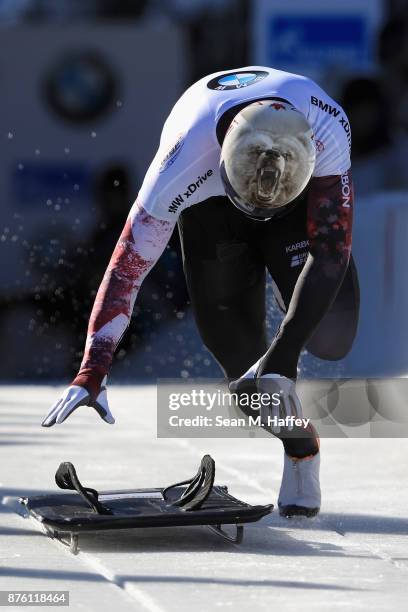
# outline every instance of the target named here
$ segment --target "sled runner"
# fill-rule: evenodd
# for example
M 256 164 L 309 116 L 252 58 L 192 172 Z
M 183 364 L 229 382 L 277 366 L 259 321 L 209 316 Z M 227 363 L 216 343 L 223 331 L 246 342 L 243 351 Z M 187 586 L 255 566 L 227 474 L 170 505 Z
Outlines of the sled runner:
M 79 534 L 120 529 L 201 525 L 208 526 L 212 531 L 233 543 L 239 543 L 243 540 L 243 524 L 256 521 L 273 511 L 273 505 L 253 506 L 237 499 L 230 495 L 226 486 L 214 486 L 215 462 L 209 455 L 204 455 L 197 473 L 193 478 L 163 488 L 137 489 L 99 492 L 81 484 L 72 463 L 66 462 L 61 463 L 55 475 L 56 484 L 59 488 L 75 491 L 75 493 L 56 493 L 29 498 L 25 497 L 19 500 L 25 507 L 27 515 L 41 523 L 47 535 L 57 539 L 68 546 L 73 554 L 77 554 Z M 235 525 L 236 529 L 235 537 L 229 536 L 222 525 Z

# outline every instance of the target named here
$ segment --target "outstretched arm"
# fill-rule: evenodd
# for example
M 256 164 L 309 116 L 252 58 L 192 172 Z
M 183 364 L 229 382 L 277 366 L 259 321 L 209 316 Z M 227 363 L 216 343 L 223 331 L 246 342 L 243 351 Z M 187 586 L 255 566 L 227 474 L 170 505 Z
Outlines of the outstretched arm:
M 92 400 L 98 395 L 103 378 L 108 373 L 116 347 L 128 326 L 138 292 L 143 280 L 158 260 L 171 236 L 175 223 L 158 219 L 152 216 L 136 201 L 130 212 L 124 228 L 113 253 L 95 299 L 89 323 L 84 355 L 79 372 L 71 384 L 83 387 L 89 392 Z
M 312 178 L 308 198 L 308 219 L 307 226 L 310 253 L 296 284 L 286 315 L 272 344 L 261 364 L 259 374 L 274 373 L 294 379 L 297 377 L 297 366 L 300 353 L 334 300 L 344 278 L 350 258 L 353 209 L 353 195 L 351 170 L 342 175 Z
M 178 217 L 184 209 L 218 194 L 219 184 L 215 170 L 219 161 L 219 145 L 212 137 L 212 131 L 202 129 L 203 121 L 196 121 L 196 112 L 190 112 L 190 108 L 176 104 L 164 126 L 158 150 L 145 176 L 137 201 L 134 205 L 113 254 L 97 294 L 89 322 L 85 351 L 78 375 L 51 409 L 42 424 L 46 428 L 63 422 L 79 407 L 85 405 L 93 407 L 107 423 L 113 423 L 114 419 L 110 413 L 103 381 L 110 368 L 114 352 L 129 323 L 137 294 L 143 280 L 159 258 L 170 238 Z

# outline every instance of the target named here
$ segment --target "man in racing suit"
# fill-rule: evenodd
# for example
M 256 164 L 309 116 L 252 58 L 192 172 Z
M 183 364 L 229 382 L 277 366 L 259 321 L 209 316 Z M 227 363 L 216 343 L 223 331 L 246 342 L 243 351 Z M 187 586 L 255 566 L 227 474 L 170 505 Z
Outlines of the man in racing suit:
M 63 422 L 79 405 L 93 406 L 108 423 L 115 422 L 107 404 L 105 381 L 117 346 L 128 325 L 141 283 L 161 255 L 178 221 L 181 240 L 184 269 L 195 317 L 201 336 L 229 379 L 238 379 L 231 388 L 239 391 L 241 382 L 253 381 L 259 390 L 283 391 L 286 414 L 300 409 L 295 389 L 299 356 L 304 347 L 321 359 L 338 360 L 347 354 L 355 337 L 358 315 L 358 287 L 351 251 L 353 192 L 350 165 L 350 126 L 343 109 L 316 84 L 307 78 L 265 67 L 249 67 L 240 70 L 210 75 L 191 86 L 176 103 L 164 125 L 158 151 L 149 168 L 101 283 L 91 314 L 83 360 L 78 374 L 42 422 L 45 427 Z M 235 117 L 256 102 L 272 106 L 277 111 L 290 107 L 301 113 L 311 127 L 315 151 L 314 169 L 306 188 L 277 215 L 262 223 L 234 207 L 228 198 L 220 172 L 221 148 Z M 285 450 L 285 466 L 279 502 L 282 514 L 316 514 L 321 504 L 318 477 L 320 454 L 316 433 L 310 430 L 282 436 Z M 267 345 L 265 319 L 265 267 L 273 279 L 276 299 L 285 315 L 271 346 Z

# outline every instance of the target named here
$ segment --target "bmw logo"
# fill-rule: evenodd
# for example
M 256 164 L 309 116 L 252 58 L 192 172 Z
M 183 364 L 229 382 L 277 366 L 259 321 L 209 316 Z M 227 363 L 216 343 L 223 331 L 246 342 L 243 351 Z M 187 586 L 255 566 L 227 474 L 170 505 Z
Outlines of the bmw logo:
M 96 120 L 111 108 L 113 101 L 117 95 L 118 83 L 116 74 L 103 55 L 96 51 L 83 49 L 78 51 L 68 51 L 59 58 L 51 66 L 45 77 L 44 90 L 47 102 L 60 118 L 73 122 L 77 124 Z
M 214 78 L 208 82 L 207 87 L 211 89 L 220 91 L 229 90 L 233 90 L 247 87 L 256 83 L 268 76 L 268 73 L 264 71 L 254 71 L 252 72 L 246 72 L 228 73 Z

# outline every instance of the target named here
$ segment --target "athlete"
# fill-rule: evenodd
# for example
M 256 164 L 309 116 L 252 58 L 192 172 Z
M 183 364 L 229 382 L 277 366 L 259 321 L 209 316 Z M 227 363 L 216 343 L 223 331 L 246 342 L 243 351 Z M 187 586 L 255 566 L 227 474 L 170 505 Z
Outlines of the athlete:
M 230 389 L 240 393 L 248 388 L 281 395 L 279 414 L 303 416 L 295 388 L 299 355 L 304 347 L 321 359 L 338 360 L 347 354 L 355 336 L 358 317 L 358 285 L 351 255 L 353 193 L 350 163 L 350 126 L 343 109 L 309 78 L 265 67 L 249 67 L 234 71 L 213 74 L 192 85 L 177 102 L 164 125 L 160 145 L 127 220 L 98 291 L 91 315 L 83 360 L 77 376 L 54 405 L 43 422 L 45 428 L 64 421 L 80 405 L 92 406 L 107 423 L 115 423 L 107 401 L 106 380 L 115 350 L 128 325 L 140 284 L 160 257 L 178 221 L 183 254 L 183 264 L 195 318 L 203 340 L 231 381 Z M 285 453 L 283 478 L 278 501 L 282 515 L 315 515 L 320 509 L 319 465 L 321 461 L 317 433 L 310 427 L 270 431 L 282 439 Z M 271 345 L 267 345 L 265 319 L 265 268 L 274 281 L 275 297 L 285 316 Z

